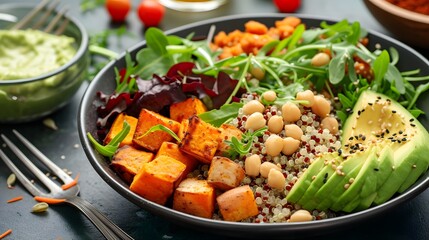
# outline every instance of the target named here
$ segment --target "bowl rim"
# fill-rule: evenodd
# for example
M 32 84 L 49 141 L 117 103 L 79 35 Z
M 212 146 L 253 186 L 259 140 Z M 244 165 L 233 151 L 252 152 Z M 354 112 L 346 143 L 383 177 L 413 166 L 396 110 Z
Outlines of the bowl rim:
M 88 48 L 89 42 L 89 36 L 87 31 L 83 24 L 76 18 L 66 13 L 64 17 L 68 18 L 70 22 L 76 26 L 81 34 L 82 41 L 78 48 L 76 53 L 71 60 L 70 60 L 65 64 L 51 71 L 35 77 L 19 79 L 12 80 L 8 79 L 4 80 L 0 80 L 0 85 L 11 85 L 27 83 L 34 82 L 48 78 L 56 75 L 64 71 L 77 62 L 86 54 Z M 30 3 L 8 3 L 4 4 L 0 4 L 0 10 L 12 9 L 21 8 L 28 8 L 30 9 L 35 7 L 35 5 Z
M 396 16 L 406 19 L 421 23 L 428 24 L 429 24 L 429 15 L 427 15 L 416 12 L 400 7 L 385 0 L 364 0 L 371 3 L 378 8 Z
M 105 182 L 122 196 L 139 207 L 152 213 L 156 212 L 156 215 L 182 225 L 199 230 L 201 230 L 201 227 L 210 232 L 222 235 L 240 237 L 248 236 L 252 237 L 265 236 L 281 236 L 285 239 L 290 238 L 282 234 L 286 232 L 300 233 L 311 236 L 315 236 L 329 232 L 334 228 L 341 229 L 368 218 L 377 216 L 388 210 L 393 208 L 415 197 L 429 187 L 429 178 L 425 179 L 418 183 L 414 183 L 409 189 L 382 204 L 357 212 L 316 221 L 304 222 L 288 222 L 263 224 L 259 224 L 243 222 L 230 222 L 221 220 L 209 219 L 191 215 L 173 209 L 150 201 L 132 192 L 122 184 L 117 182 L 114 177 L 108 173 L 97 159 L 97 156 L 101 156 L 93 147 L 92 143 L 88 140 L 87 135 L 88 130 L 86 123 L 87 112 L 93 103 L 94 95 L 88 94 L 94 92 L 97 80 L 124 57 L 126 53 L 135 51 L 145 46 L 146 41 L 141 41 L 120 54 L 116 59 L 108 63 L 97 75 L 87 88 L 81 100 L 77 117 L 78 125 L 78 132 L 82 147 L 89 161 L 95 170 Z M 290 14 L 276 13 L 268 15 L 263 13 L 257 13 L 255 14 L 237 14 L 213 18 L 184 25 L 165 31 L 166 35 L 172 34 L 195 27 L 212 23 L 225 21 L 258 18 L 268 18 L 272 19 L 290 16 L 295 16 L 309 21 L 314 20 L 321 21 L 332 21 L 337 22 L 341 20 L 318 15 L 300 14 Z M 377 37 L 382 38 L 405 49 L 423 61 L 429 66 L 429 61 L 416 51 L 407 45 L 391 37 L 369 29 L 365 29 L 370 34 Z M 320 231 L 317 234 L 314 230 Z

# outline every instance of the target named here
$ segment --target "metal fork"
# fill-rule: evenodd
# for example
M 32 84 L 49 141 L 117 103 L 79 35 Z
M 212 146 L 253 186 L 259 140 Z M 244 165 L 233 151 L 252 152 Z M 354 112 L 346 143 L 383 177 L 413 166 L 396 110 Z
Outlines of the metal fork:
M 51 0 L 43 0 L 10 29 L 22 29 L 28 25 L 32 22 L 35 22 L 28 28 L 39 29 L 47 33 L 51 33 L 52 32 L 57 35 L 62 34 L 69 23 L 69 19 L 63 17 L 69 9 L 66 7 L 61 8 L 57 13 L 55 10 L 59 3 L 59 0 L 54 0 L 51 4 Z M 56 15 L 51 20 L 49 19 L 54 13 Z M 57 31 L 53 32 L 54 28 Z M 45 23 L 49 22 L 49 24 Z
M 65 190 L 64 190 L 54 182 L 47 177 L 41 170 L 37 168 L 13 142 L 3 134 L 0 134 L 3 140 L 12 151 L 26 166 L 50 191 L 49 193 L 42 192 L 22 173 L 4 152 L 0 148 L 0 157 L 16 176 L 20 182 L 32 195 L 57 199 L 65 199 L 64 203 L 67 203 L 77 208 L 96 226 L 106 239 L 133 239 L 104 215 L 88 202 L 78 196 L 80 189 L 78 184 Z M 74 181 L 70 176 L 50 160 L 32 144 L 16 130 L 12 130 L 18 139 L 43 163 L 65 184 L 68 184 Z

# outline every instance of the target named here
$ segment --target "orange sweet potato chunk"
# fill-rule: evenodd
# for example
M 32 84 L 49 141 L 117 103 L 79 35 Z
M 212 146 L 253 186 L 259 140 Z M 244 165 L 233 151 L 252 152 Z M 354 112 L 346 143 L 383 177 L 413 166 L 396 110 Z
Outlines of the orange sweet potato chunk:
M 129 145 L 125 145 L 117 150 L 114 156 L 112 157 L 111 166 L 115 171 L 117 173 L 121 176 L 121 178 L 129 184 L 132 182 L 134 177 L 145 163 L 152 161 L 154 157 L 153 153 L 140 150 L 133 147 Z
M 133 138 L 133 143 L 138 145 L 150 151 L 154 152 L 159 149 L 163 142 L 168 141 L 174 141 L 173 137 L 168 133 L 160 130 L 152 132 L 146 135 L 144 135 L 150 128 L 159 124 L 160 124 L 170 129 L 177 134 L 180 127 L 180 123 L 154 112 L 146 109 L 142 109 L 139 115 L 138 121 L 135 132 Z
M 215 192 L 213 187 L 204 180 L 200 180 L 193 178 L 189 178 L 182 181 L 179 185 L 175 191 L 173 201 L 173 209 L 193 215 L 202 217 L 207 218 L 212 218 L 214 210 L 215 202 Z
M 182 120 L 187 119 L 193 115 L 197 115 L 203 113 L 207 111 L 206 107 L 203 102 L 199 99 L 194 97 L 190 98 L 188 98 L 184 101 L 177 103 L 172 104 L 170 107 L 170 118 L 178 122 L 182 122 Z
M 258 209 L 255 200 L 254 195 L 251 189 L 248 185 L 244 185 L 227 191 L 217 197 L 216 200 L 219 207 L 220 212 L 222 216 L 225 221 L 238 221 L 254 216 L 258 214 Z
M 171 157 L 181 162 L 186 165 L 186 168 L 183 174 L 183 176 L 185 176 L 191 172 L 196 168 L 198 164 L 198 160 L 197 160 L 193 157 L 185 153 L 180 150 L 178 144 L 170 142 L 164 142 L 161 146 L 159 150 L 156 155 L 156 157 L 163 155 Z
M 245 172 L 241 166 L 233 161 L 225 157 L 214 157 L 210 165 L 208 173 L 207 181 L 214 186 L 219 189 L 224 190 L 228 190 L 236 187 L 240 185 L 245 176 Z
M 228 124 L 223 124 L 218 128 L 221 132 L 220 134 L 219 143 L 216 155 L 222 156 L 225 152 L 226 154 L 230 148 L 230 146 L 224 141 L 229 141 L 233 138 L 231 137 L 235 137 L 240 140 L 241 140 L 243 132 L 236 127 L 232 125 Z
M 220 130 L 205 122 L 201 120 L 201 119 L 194 115 L 187 120 L 189 121 L 185 124 L 182 123 L 184 133 L 179 146 L 180 150 L 188 154 L 193 156 L 199 160 L 204 163 L 210 163 L 215 154 L 219 144 Z
M 168 199 L 173 193 L 174 190 L 177 186 L 181 179 L 186 166 L 179 161 L 167 156 L 159 156 L 150 162 L 143 165 L 139 172 L 138 172 L 130 186 L 130 190 L 143 197 L 158 204 L 164 205 Z
M 119 146 L 130 145 L 134 142 L 132 140 L 137 125 L 138 119 L 132 116 L 129 116 L 123 113 L 122 113 L 117 116 L 104 140 L 104 144 L 108 144 L 123 128 L 123 124 L 125 120 L 126 121 L 130 124 L 130 130 L 126 137 L 121 142 Z

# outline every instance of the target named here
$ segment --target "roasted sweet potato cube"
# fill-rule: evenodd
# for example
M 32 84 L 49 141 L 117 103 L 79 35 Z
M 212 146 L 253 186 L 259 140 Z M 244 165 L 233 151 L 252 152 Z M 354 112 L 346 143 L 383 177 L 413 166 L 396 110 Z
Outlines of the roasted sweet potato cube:
M 139 172 L 138 172 L 130 186 L 130 190 L 143 197 L 158 204 L 164 205 L 168 199 L 173 193 L 174 190 L 177 186 L 181 179 L 186 166 L 179 161 L 167 156 L 160 156 L 149 162 L 143 165 Z
M 125 145 L 117 150 L 113 157 L 112 156 L 111 166 L 115 171 L 117 173 L 121 176 L 121 178 L 129 184 L 131 183 L 134 177 L 145 163 L 152 161 L 154 157 L 153 153 L 137 149 L 129 145 Z
M 181 124 L 177 122 L 161 115 L 152 111 L 146 109 L 142 109 L 139 115 L 137 126 L 134 134 L 133 141 L 136 144 L 150 151 L 154 152 L 158 150 L 163 142 L 168 141 L 174 141 L 173 137 L 168 133 L 164 131 L 155 131 L 145 135 L 150 128 L 159 124 L 160 124 L 170 129 L 177 134 Z
M 210 165 L 207 178 L 208 182 L 217 188 L 224 190 L 228 190 L 235 187 L 239 186 L 245 176 L 245 172 L 241 166 L 233 161 L 225 157 L 214 157 Z
M 226 154 L 230 148 L 230 146 L 224 141 L 230 141 L 232 137 L 236 137 L 237 139 L 241 140 L 243 132 L 236 127 L 232 125 L 228 124 L 223 124 L 218 128 L 221 132 L 219 140 L 219 144 L 218 149 L 216 155 L 222 156 L 225 152 Z
M 190 97 L 192 98 L 188 98 L 184 101 L 177 103 L 172 104 L 170 107 L 170 118 L 178 122 L 180 122 L 185 119 L 187 119 L 192 116 L 195 115 L 206 112 L 206 107 L 203 102 L 199 99 L 194 97 Z
M 248 185 L 244 185 L 227 191 L 218 196 L 216 199 L 220 212 L 222 216 L 225 221 L 238 221 L 254 216 L 258 214 L 258 210 L 254 195 L 251 189 Z
M 189 118 L 187 124 L 182 124 L 184 127 L 184 135 L 179 144 L 179 148 L 183 151 L 193 156 L 199 160 L 204 163 L 210 163 L 217 149 L 219 144 L 220 130 L 205 122 L 201 120 L 201 119 L 194 115 Z
M 132 116 L 129 116 L 123 113 L 122 113 L 117 116 L 104 140 L 104 144 L 108 144 L 123 128 L 123 124 L 125 120 L 126 121 L 130 124 L 130 130 L 126 137 L 121 141 L 120 146 L 129 145 L 133 144 L 132 143 L 133 136 L 137 125 L 138 119 Z
M 192 156 L 181 151 L 176 143 L 168 142 L 164 142 L 161 146 L 159 150 L 156 155 L 156 157 L 163 155 L 171 157 L 181 162 L 186 165 L 186 168 L 183 174 L 185 176 L 189 173 L 195 169 L 198 164 L 198 160 L 197 160 L 193 157 Z
M 189 120 L 187 119 L 185 119 L 181 121 L 181 126 L 180 124 L 179 130 L 177 136 L 178 134 L 179 139 L 183 139 L 185 135 L 187 127 L 188 127 Z
M 187 178 L 181 182 L 177 188 L 174 193 L 173 202 L 173 209 L 193 215 L 202 217 L 207 218 L 212 218 L 214 210 L 215 202 L 215 192 L 213 187 L 208 184 L 206 180 L 199 180 L 195 178 Z

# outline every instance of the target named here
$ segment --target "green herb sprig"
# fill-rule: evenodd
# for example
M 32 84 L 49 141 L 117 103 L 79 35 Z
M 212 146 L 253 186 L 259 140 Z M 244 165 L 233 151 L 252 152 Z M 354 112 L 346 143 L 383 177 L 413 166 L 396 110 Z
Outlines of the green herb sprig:
M 255 131 L 246 131 L 246 132 L 242 134 L 242 137 L 240 141 L 237 137 L 232 137 L 230 141 L 225 141 L 230 147 L 230 148 L 227 154 L 232 159 L 236 159 L 237 157 L 246 155 L 251 149 L 255 138 L 262 136 L 264 132 L 268 129 L 266 126 Z
M 90 141 L 94 146 L 97 151 L 102 155 L 111 158 L 115 153 L 123 139 L 127 136 L 131 128 L 129 123 L 126 121 L 124 121 L 122 130 L 107 144 L 103 146 L 103 145 L 98 142 L 88 131 L 87 136 Z

